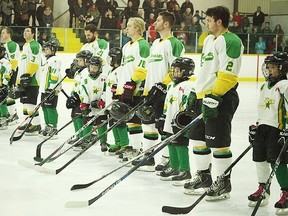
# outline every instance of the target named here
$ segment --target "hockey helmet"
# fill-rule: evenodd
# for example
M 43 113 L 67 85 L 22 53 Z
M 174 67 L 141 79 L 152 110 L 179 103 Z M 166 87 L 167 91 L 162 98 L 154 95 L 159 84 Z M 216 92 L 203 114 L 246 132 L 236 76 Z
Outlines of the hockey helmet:
M 96 77 L 99 76 L 102 71 L 102 58 L 98 56 L 94 56 L 90 58 L 89 63 L 89 72 L 92 77 Z
M 177 57 L 173 62 L 171 66 L 171 69 L 169 73 L 170 78 L 172 79 L 175 84 L 176 82 L 176 84 L 189 79 L 189 77 L 193 75 L 194 74 L 195 64 L 193 60 L 193 59 L 185 57 Z
M 120 65 L 121 64 L 122 54 L 122 49 L 119 47 L 115 47 L 111 49 L 110 50 L 108 54 L 109 58 L 110 57 L 108 61 L 111 67 L 114 67 L 115 63 L 116 64 Z
M 147 122 L 152 120 L 155 116 L 155 112 L 154 108 L 150 105 L 150 106 L 145 104 L 144 105 L 139 107 L 136 112 L 136 114 L 141 120 L 146 121 L 147 121 Z
M 187 125 L 194 119 L 197 117 L 195 113 L 192 111 L 188 111 L 184 110 L 186 111 L 179 111 L 175 113 L 172 124 L 176 126 L 177 128 L 181 129 L 185 127 Z
M 57 51 L 59 46 L 59 42 L 58 40 L 54 38 L 55 39 L 52 39 L 48 41 L 43 44 L 43 48 L 50 48 L 50 49 L 52 53 L 52 55 L 56 55 L 55 54 Z
M 123 122 L 128 121 L 134 116 L 134 112 L 131 112 L 130 114 L 131 108 L 129 106 L 124 103 L 120 102 L 116 101 L 118 102 L 114 102 L 113 105 L 112 104 L 109 114 L 110 112 L 111 117 L 115 119 L 116 120 L 120 120 L 120 118 Z M 128 113 L 129 113 L 129 115 L 125 115 Z
M 88 50 L 81 50 L 80 52 L 76 54 L 76 57 L 78 65 L 81 69 L 86 68 L 88 65 L 89 61 L 93 54 Z M 78 59 L 83 59 L 84 63 L 84 65 L 79 65 L 79 63 Z

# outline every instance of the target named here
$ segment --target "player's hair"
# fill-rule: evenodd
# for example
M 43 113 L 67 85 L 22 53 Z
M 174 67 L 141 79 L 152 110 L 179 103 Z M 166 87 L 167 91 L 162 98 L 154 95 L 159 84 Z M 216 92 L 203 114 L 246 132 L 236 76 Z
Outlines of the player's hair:
M 6 30 L 8 34 L 10 34 L 11 39 L 13 36 L 13 31 L 10 27 L 6 26 L 4 26 L 1 28 L 1 32 L 5 29 Z
M 89 24 L 85 26 L 84 31 L 89 31 L 93 33 L 97 32 L 97 26 L 93 24 Z
M 209 8 L 208 8 L 206 12 L 206 16 L 208 16 L 213 17 L 215 21 L 220 20 L 218 19 L 222 20 L 222 24 L 224 28 L 228 28 L 229 21 L 230 17 L 230 13 L 228 8 L 224 6 L 215 6 L 217 7 Z
M 164 22 L 168 22 L 172 29 L 172 25 L 173 26 L 175 22 L 175 18 L 174 14 L 167 11 L 163 11 L 159 13 L 158 16 L 161 16 Z
M 35 36 L 36 30 L 35 28 L 31 26 L 28 26 L 24 28 L 27 29 L 31 29 L 31 31 Z
M 133 22 L 136 29 L 137 27 L 138 29 L 138 33 L 139 31 L 140 35 L 143 35 L 143 33 L 145 30 L 145 24 L 144 20 L 139 17 L 133 17 L 129 18 L 129 21 Z

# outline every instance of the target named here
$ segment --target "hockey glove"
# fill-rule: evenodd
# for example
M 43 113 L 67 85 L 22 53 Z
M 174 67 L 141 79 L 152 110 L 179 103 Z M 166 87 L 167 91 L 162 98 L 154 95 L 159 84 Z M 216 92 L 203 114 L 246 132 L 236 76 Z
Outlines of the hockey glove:
M 215 118 L 218 116 L 218 106 L 222 103 L 223 99 L 220 97 L 210 94 L 209 95 L 205 95 L 205 96 L 202 101 L 202 110 L 203 118 L 204 122 L 207 122 L 208 119 Z
M 160 102 L 164 101 L 166 96 L 167 90 L 167 86 L 165 84 L 161 83 L 156 83 L 151 89 L 146 97 L 146 104 L 149 105 L 153 105 L 153 107 L 157 107 Z
M 8 93 L 7 86 L 6 85 L 2 85 L 4 86 L 0 87 L 0 102 L 1 102 L 6 99 L 7 95 L 8 97 Z
M 123 88 L 124 90 L 122 95 L 121 98 L 124 103 L 132 103 L 133 101 L 133 93 L 136 88 L 136 81 L 135 83 L 132 79 L 132 81 L 129 81 L 124 84 Z
M 73 92 L 72 96 L 71 96 L 67 99 L 66 104 L 67 109 L 75 108 L 75 107 L 80 105 L 81 102 L 79 96 L 76 92 Z
M 288 129 L 282 129 L 284 130 L 280 131 L 280 140 L 279 138 L 278 142 L 281 147 L 282 149 L 283 147 L 285 144 L 286 141 L 287 143 L 288 135 Z M 283 163 L 287 164 L 288 162 L 288 156 L 287 145 L 284 153 L 281 159 Z
M 81 112 L 82 112 L 84 116 L 88 116 L 91 111 L 90 106 L 90 105 L 85 103 L 81 103 L 80 106 Z
M 25 73 L 21 75 L 20 78 L 20 85 L 22 88 L 26 88 L 30 86 L 32 79 L 33 78 L 29 75 L 31 74 Z
M 67 68 L 65 71 L 66 74 L 68 78 L 73 79 L 76 72 L 76 71 L 80 69 L 77 63 L 77 61 L 78 60 L 74 59 L 70 66 L 70 68 Z
M 195 110 L 195 106 L 197 98 L 196 93 L 192 91 L 191 91 L 188 96 L 187 100 L 187 104 L 186 109 L 188 111 L 193 111 Z
M 105 102 L 101 99 L 99 100 L 95 100 L 91 102 L 91 107 L 96 108 L 100 108 L 101 109 L 105 107 Z
M 45 98 L 48 97 L 47 100 L 50 101 L 55 97 L 55 90 L 50 89 L 46 89 L 44 95 L 45 93 Z
M 112 99 L 118 99 L 118 95 L 116 95 L 117 85 L 118 84 L 113 84 L 111 88 L 112 95 Z
M 24 91 L 24 89 L 19 85 L 15 86 L 17 87 L 14 86 L 8 90 L 8 94 L 10 98 L 14 99 L 18 99 L 19 98 L 23 95 Z
M 164 115 L 163 114 L 160 118 L 156 119 L 155 120 L 155 126 L 157 129 L 159 133 L 159 134 L 163 136 L 167 134 L 168 133 L 164 132 L 164 128 L 165 120 L 166 116 Z
M 250 125 L 249 128 L 249 143 L 252 144 L 255 138 L 257 131 L 257 125 Z

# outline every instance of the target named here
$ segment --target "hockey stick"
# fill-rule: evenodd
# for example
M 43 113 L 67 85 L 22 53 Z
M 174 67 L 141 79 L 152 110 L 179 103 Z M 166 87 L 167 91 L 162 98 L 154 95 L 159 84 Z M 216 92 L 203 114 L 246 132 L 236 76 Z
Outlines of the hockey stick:
M 76 184 L 72 186 L 70 190 L 75 190 L 87 188 L 103 179 L 113 173 L 124 167 L 125 167 L 132 162 L 135 161 L 140 158 L 146 154 L 151 152 L 152 151 L 162 143 L 158 143 L 148 149 L 144 151 L 140 154 L 124 163 L 124 164 L 109 172 L 103 175 L 99 178 L 88 183 L 84 184 Z
M 55 89 L 59 86 L 66 77 L 68 75 L 65 75 L 55 86 L 50 93 L 50 94 L 45 97 L 34 109 L 31 114 L 26 117 L 21 123 L 21 124 L 17 126 L 17 127 L 13 132 L 9 140 L 10 140 L 10 145 L 14 142 L 12 141 L 17 141 L 21 139 L 27 130 L 30 124 L 37 113 L 37 112 L 43 103 L 53 94 L 54 94 Z M 15 134 L 17 131 L 29 118 L 31 118 L 30 119 L 26 125 L 24 129 L 19 136 L 15 136 Z
M 163 206 L 162 208 L 162 212 L 172 214 L 187 214 L 199 204 L 201 200 L 205 197 L 212 188 L 213 184 L 191 205 L 187 207 L 181 207 Z M 224 172 L 225 173 L 220 176 L 218 176 L 216 182 L 223 179 L 227 173 L 229 173 L 232 169 L 252 147 L 251 143 L 242 153 L 242 154 L 238 156 L 235 160 Z
M 202 114 L 201 114 L 193 120 L 183 128 L 175 134 L 171 136 L 159 143 L 161 145 L 151 153 L 145 157 L 138 164 L 133 167 L 124 175 L 120 178 L 114 182 L 98 195 L 95 197 L 89 200 L 85 201 L 70 201 L 65 204 L 66 209 L 67 208 L 72 208 L 87 207 L 91 205 L 96 201 L 106 194 L 109 191 L 126 178 L 141 166 L 144 164 L 151 158 L 159 152 L 170 143 L 175 139 L 184 133 L 189 130 L 189 129 L 194 123 L 200 121 L 198 120 L 202 119 Z
M 47 174 L 56 175 L 60 173 L 62 171 L 69 165 L 79 157 L 85 152 L 92 146 L 95 144 L 95 141 L 94 141 L 90 143 L 86 147 L 71 159 L 65 164 L 61 167 L 55 170 L 53 170 L 40 166 L 42 167 L 35 167 L 37 171 Z M 133 113 L 141 106 L 147 101 L 144 100 L 141 102 L 124 115 L 118 120 L 102 134 L 98 137 L 97 136 L 97 140 L 98 140 L 104 136 L 116 126 L 122 122 L 123 122 L 124 119 L 132 113 Z M 112 117 L 111 118 L 112 120 Z
M 264 187 L 260 197 L 255 206 L 251 215 L 251 216 L 255 216 L 259 208 L 262 201 L 265 196 L 265 192 L 268 190 L 269 190 L 271 183 L 272 179 L 274 176 L 276 171 L 280 164 L 281 160 L 281 159 L 283 155 L 286 151 L 288 146 L 288 138 L 287 138 L 276 160 L 272 170 L 271 171 L 267 180 Z

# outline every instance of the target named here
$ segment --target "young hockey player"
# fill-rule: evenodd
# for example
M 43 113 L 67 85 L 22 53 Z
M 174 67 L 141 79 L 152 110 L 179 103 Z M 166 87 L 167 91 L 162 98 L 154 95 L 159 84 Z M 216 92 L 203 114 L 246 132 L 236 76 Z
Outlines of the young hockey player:
M 160 134 L 168 137 L 176 133 L 180 130 L 178 125 L 176 123 L 175 114 L 185 110 L 187 101 L 188 94 L 191 92 L 193 85 L 189 79 L 194 73 L 193 73 L 195 66 L 194 62 L 192 59 L 184 57 L 179 57 L 174 60 L 171 66 L 170 76 L 173 82 L 170 82 L 167 87 L 167 94 L 165 100 L 163 114 L 159 120 L 156 125 L 158 130 Z M 167 145 L 168 146 L 170 162 L 170 168 L 163 170 L 160 174 L 160 179 L 165 181 L 166 180 L 171 180 L 176 182 L 175 186 L 176 185 L 184 185 L 184 181 L 191 178 L 189 157 L 189 153 L 188 148 L 189 140 L 187 135 L 183 134 Z
M 110 49 L 109 53 L 108 54 L 108 63 L 110 62 L 111 69 L 108 73 L 106 79 L 106 104 L 110 104 L 115 97 L 115 95 L 117 87 L 117 77 L 121 76 L 122 70 L 121 64 L 122 54 L 122 49 L 117 47 Z M 112 129 L 113 134 L 115 142 L 115 145 L 109 145 L 109 149 L 108 151 L 110 155 L 115 155 L 115 152 L 121 149 L 121 147 L 124 147 L 129 145 L 129 139 L 128 135 L 127 126 L 125 122 L 123 122 L 118 125 Z M 115 122 L 114 120 L 110 122 L 110 126 L 112 126 L 116 121 Z
M 50 40 L 43 44 L 44 54 L 46 58 L 46 62 L 45 62 L 40 85 L 41 99 L 44 100 L 52 91 L 62 78 L 61 73 L 61 66 L 62 62 L 56 55 L 57 50 L 59 45 L 57 40 Z M 58 100 L 58 94 L 61 89 L 61 83 L 53 92 L 51 96 L 42 104 L 42 109 L 44 116 L 45 126 L 44 130 L 41 130 L 39 134 L 41 136 L 45 139 L 49 137 L 53 134 L 56 134 L 57 130 L 58 118 L 57 106 Z M 57 136 L 54 136 L 50 138 L 57 138 Z
M 0 46 L 0 69 L 1 67 L 0 74 L 0 130 L 4 130 L 8 128 L 8 119 L 9 115 L 7 107 L 8 85 L 7 87 L 9 80 L 10 80 L 12 71 L 11 64 L 5 57 L 6 53 L 6 49 L 3 43 L 1 43 Z
M 265 66 L 262 70 L 266 81 L 260 89 L 260 92 L 258 106 L 258 117 L 256 125 L 251 125 L 249 128 L 249 140 L 253 146 L 253 160 L 256 166 L 259 185 L 257 191 L 249 196 L 248 197 L 250 207 L 254 207 L 261 196 L 266 182 L 267 182 L 270 172 L 270 165 L 273 169 L 276 160 L 284 143 L 287 142 L 288 135 L 287 130 L 288 91 L 288 82 L 287 78 L 288 66 L 288 53 L 278 53 L 265 57 Z M 288 215 L 288 171 L 287 167 L 288 159 L 283 156 L 280 164 L 276 170 L 276 178 L 281 189 L 280 200 L 275 203 L 276 215 Z M 270 193 L 269 188 L 265 193 L 260 205 L 261 206 L 267 205 Z
M 90 58 L 88 68 L 89 74 L 82 78 L 80 83 L 79 94 L 81 101 L 80 108 L 83 114 L 83 123 L 85 124 L 92 118 L 96 115 L 98 115 L 99 111 L 105 107 L 105 78 L 102 73 L 102 58 L 98 56 L 94 56 Z M 98 136 L 102 136 L 100 139 L 101 152 L 107 152 L 107 134 L 103 136 L 102 135 L 107 129 L 107 124 L 105 124 L 97 129 Z M 85 138 L 82 147 L 85 147 L 85 144 L 88 144 L 92 139 L 91 135 L 86 135 L 91 132 L 92 128 L 92 124 L 87 127 L 87 130 L 84 130 L 83 135 Z M 93 123 L 93 125 L 100 125 L 103 121 L 107 120 L 107 115 L 100 115 Z
M 82 77 L 84 77 L 89 74 L 88 73 L 87 67 L 90 59 L 92 57 L 92 53 L 91 52 L 87 50 L 83 50 L 76 54 L 76 62 L 71 64 L 71 66 L 70 70 L 66 71 L 67 74 L 69 78 L 73 78 L 74 80 L 74 85 L 72 90 L 71 95 L 67 100 L 66 102 L 66 106 L 68 109 L 72 109 L 71 114 L 75 131 L 76 133 L 81 127 L 82 129 L 83 125 L 82 113 L 79 106 L 81 102 L 79 95 L 80 91 L 80 85 Z M 82 132 L 76 137 L 75 137 L 68 142 L 72 144 L 77 141 L 79 137 L 83 137 L 83 133 Z M 82 144 L 80 143 L 76 143 L 80 146 Z

